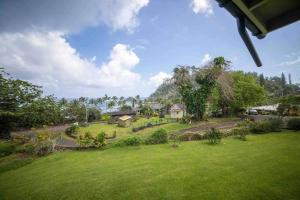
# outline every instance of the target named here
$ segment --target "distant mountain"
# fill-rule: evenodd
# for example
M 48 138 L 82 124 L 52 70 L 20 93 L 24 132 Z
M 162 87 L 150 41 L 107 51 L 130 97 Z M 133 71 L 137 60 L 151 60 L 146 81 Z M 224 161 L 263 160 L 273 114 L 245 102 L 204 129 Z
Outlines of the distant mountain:
M 155 99 L 159 98 L 166 99 L 175 99 L 180 97 L 178 92 L 176 88 L 176 86 L 173 82 L 169 81 L 167 81 L 160 85 L 156 90 L 156 91 L 149 96 L 149 99 Z

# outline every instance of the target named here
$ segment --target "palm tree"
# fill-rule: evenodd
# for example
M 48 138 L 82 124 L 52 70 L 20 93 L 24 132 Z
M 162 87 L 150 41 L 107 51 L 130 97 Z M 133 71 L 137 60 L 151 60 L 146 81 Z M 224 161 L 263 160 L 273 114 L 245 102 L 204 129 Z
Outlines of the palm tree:
M 125 98 L 122 96 L 121 96 L 118 101 L 118 106 L 121 107 L 125 105 L 125 100 L 124 102 Z

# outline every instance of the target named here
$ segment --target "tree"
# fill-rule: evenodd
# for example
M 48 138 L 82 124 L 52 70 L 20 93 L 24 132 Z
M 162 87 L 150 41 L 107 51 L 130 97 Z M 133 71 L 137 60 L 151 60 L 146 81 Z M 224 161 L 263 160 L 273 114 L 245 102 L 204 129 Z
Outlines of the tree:
M 264 86 L 265 84 L 265 79 L 263 74 L 260 74 L 259 77 L 259 82 L 261 86 Z
M 41 96 L 42 92 L 41 87 L 32 84 L 28 82 L 17 79 L 15 80 L 7 76 L 10 75 L 4 72 L 3 68 L 0 68 L 0 138 L 10 138 L 10 132 L 13 128 L 17 126 L 18 120 L 22 118 L 23 114 L 23 108 L 27 106 L 37 98 Z
M 292 83 L 291 76 L 290 72 L 288 76 L 289 81 L 289 85 L 293 84 Z
M 285 75 L 282 71 L 281 78 L 282 87 L 283 86 L 287 85 L 286 84 L 286 80 Z
M 201 120 L 205 113 L 209 96 L 210 96 L 216 86 L 219 92 L 222 97 L 222 102 L 219 98 L 221 107 L 225 108 L 227 104 L 227 100 L 232 98 L 231 82 L 231 77 L 229 76 L 227 71 L 231 62 L 226 60 L 222 57 L 217 57 L 206 66 L 202 68 L 190 67 L 186 67 L 182 66 L 175 68 L 173 78 L 183 102 L 185 103 L 187 109 L 187 113 L 191 114 L 197 120 Z
M 256 81 L 255 77 L 248 75 L 241 71 L 236 71 L 238 72 L 232 72 L 232 76 L 234 81 L 233 89 L 234 93 L 234 98 L 231 102 L 230 104 L 233 112 L 237 112 L 241 109 L 246 109 L 246 108 L 264 103 L 266 100 L 266 92 L 263 87 L 259 85 Z

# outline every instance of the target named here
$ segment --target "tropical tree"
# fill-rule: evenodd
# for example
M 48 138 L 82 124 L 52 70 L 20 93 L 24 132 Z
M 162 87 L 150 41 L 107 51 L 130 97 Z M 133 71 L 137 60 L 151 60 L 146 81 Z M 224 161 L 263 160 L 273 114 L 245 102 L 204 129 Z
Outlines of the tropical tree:
M 237 71 L 239 72 L 232 72 L 232 77 L 234 81 L 233 89 L 234 93 L 234 98 L 230 103 L 233 112 L 237 112 L 241 109 L 246 109 L 251 106 L 259 105 L 265 102 L 267 97 L 265 89 L 257 83 L 255 77 L 248 75 L 241 71 Z

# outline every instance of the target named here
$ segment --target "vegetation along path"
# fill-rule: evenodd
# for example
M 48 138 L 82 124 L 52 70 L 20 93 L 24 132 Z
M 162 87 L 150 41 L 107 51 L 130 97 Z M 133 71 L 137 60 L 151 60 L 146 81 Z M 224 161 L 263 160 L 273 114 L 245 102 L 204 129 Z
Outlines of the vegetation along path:
M 235 120 L 221 122 L 217 123 L 204 123 L 197 126 L 185 129 L 178 131 L 178 133 L 195 132 L 205 131 L 210 129 L 211 128 L 229 129 L 235 127 L 238 122 L 242 120 L 237 119 L 233 119 Z

